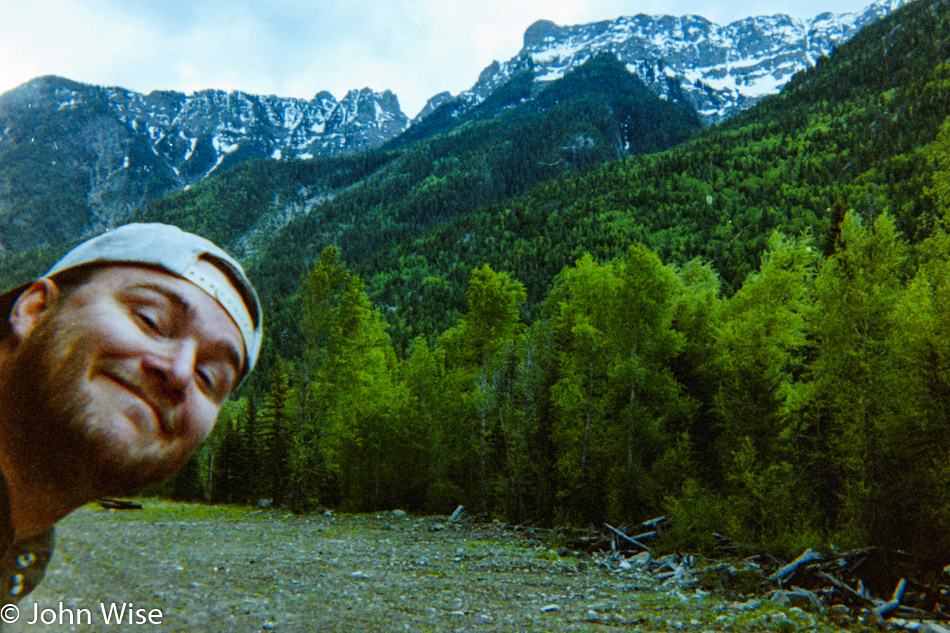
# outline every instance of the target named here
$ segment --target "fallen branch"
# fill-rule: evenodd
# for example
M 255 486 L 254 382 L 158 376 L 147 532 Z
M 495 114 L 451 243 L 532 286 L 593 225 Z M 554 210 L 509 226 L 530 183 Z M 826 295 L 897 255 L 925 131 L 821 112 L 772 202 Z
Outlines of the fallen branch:
M 655 527 L 662 523 L 666 522 L 667 518 L 668 517 L 662 516 L 641 523 L 641 526 L 646 527 Z
M 128 501 L 109 498 L 101 498 L 97 500 L 98 504 L 105 509 L 128 510 L 139 509 L 143 508 L 142 504 Z
M 781 568 L 768 578 L 771 581 L 777 581 L 781 582 L 787 577 L 796 571 L 802 565 L 811 562 L 823 560 L 822 555 L 812 549 L 808 549 L 797 558 L 790 563 Z
M 652 551 L 651 548 L 644 545 L 633 538 L 629 537 L 621 531 L 608 524 L 603 524 L 611 531 L 618 536 L 632 544 L 646 551 Z
M 891 600 L 878 606 L 874 609 L 874 613 L 882 617 L 894 610 L 899 606 L 905 590 L 907 583 L 906 579 L 901 579 L 898 584 L 892 596 Z
M 872 608 L 876 607 L 873 601 L 869 599 L 842 581 L 824 572 L 818 572 L 817 575 L 830 583 L 836 588 L 841 590 L 846 595 L 859 603 L 862 607 Z

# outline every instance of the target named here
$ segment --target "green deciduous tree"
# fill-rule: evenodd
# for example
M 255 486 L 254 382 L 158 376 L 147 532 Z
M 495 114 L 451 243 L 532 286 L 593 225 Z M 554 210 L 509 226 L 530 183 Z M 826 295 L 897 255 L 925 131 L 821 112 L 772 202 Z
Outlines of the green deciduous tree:
M 407 415 L 414 419 L 424 450 L 420 454 L 421 460 L 415 467 L 423 477 L 426 493 L 425 508 L 434 512 L 450 512 L 461 497 L 460 489 L 452 485 L 455 460 L 451 449 L 451 438 L 446 435 L 450 423 L 452 406 L 446 394 L 445 350 L 438 348 L 432 349 L 424 337 L 418 337 L 412 342 L 408 357 L 401 367 L 401 379 L 408 390 L 409 404 Z
M 526 298 L 524 286 L 504 272 L 496 272 L 486 265 L 472 271 L 467 293 L 468 309 L 459 323 L 457 342 L 461 356 L 462 363 L 459 369 L 470 376 L 474 389 L 470 396 L 477 418 L 474 435 L 477 439 L 479 504 L 484 506 L 487 502 L 491 445 L 496 416 L 503 418 L 510 415 L 509 404 L 498 392 L 499 382 L 510 361 L 521 328 L 519 311 Z
M 621 519 L 659 510 L 664 495 L 660 481 L 681 480 L 688 474 L 690 456 L 688 432 L 678 440 L 673 428 L 687 429 L 696 404 L 686 395 L 670 366 L 684 348 L 685 335 L 673 328 L 682 281 L 672 269 L 663 265 L 655 254 L 641 246 L 630 247 L 626 257 L 601 266 L 587 254 L 560 274 L 546 302 L 547 322 L 555 342 L 558 379 L 551 389 L 551 398 L 556 414 L 552 435 L 556 448 L 561 497 L 569 516 L 591 521 L 609 516 Z
M 651 494 L 652 485 L 648 483 L 650 462 L 664 455 L 668 447 L 666 433 L 668 425 L 679 417 L 689 417 L 691 405 L 671 369 L 671 363 L 683 349 L 685 336 L 673 328 L 676 304 L 681 289 L 679 279 L 671 268 L 664 266 L 656 255 L 640 244 L 629 248 L 626 258 L 618 264 L 616 291 L 608 305 L 608 348 L 610 360 L 609 379 L 617 419 L 614 423 L 620 433 L 617 444 L 624 447 L 622 471 L 616 469 L 611 489 L 612 515 L 618 518 L 635 515 L 634 508 L 657 508 L 663 494 Z M 665 468 L 676 470 L 684 466 L 670 463 Z
M 559 379 L 552 389 L 552 401 L 558 414 L 552 431 L 555 444 L 558 448 L 559 495 L 572 513 L 580 513 L 579 519 L 593 518 L 604 513 L 605 496 L 604 485 L 607 462 L 594 452 L 603 445 L 601 422 L 607 410 L 605 387 L 607 371 L 607 335 L 611 298 L 616 295 L 617 278 L 614 266 L 602 266 L 586 255 L 574 265 L 562 271 L 546 301 L 550 327 L 553 331 L 558 357 Z
M 880 513 L 874 536 L 882 543 L 911 551 L 932 566 L 942 565 L 948 553 L 945 536 L 950 528 L 950 412 L 950 236 L 941 228 L 921 246 L 918 252 L 919 264 L 915 275 L 894 307 L 894 327 L 889 344 L 897 376 L 893 382 L 891 398 L 899 403 L 889 411 L 890 423 L 880 431 L 880 462 L 884 464 L 878 485 L 888 510 Z

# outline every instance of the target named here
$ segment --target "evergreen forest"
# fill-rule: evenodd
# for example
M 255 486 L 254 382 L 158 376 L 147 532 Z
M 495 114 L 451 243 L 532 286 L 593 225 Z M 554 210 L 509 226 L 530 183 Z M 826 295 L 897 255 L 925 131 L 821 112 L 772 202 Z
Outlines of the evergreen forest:
M 551 525 L 625 524 L 667 514 L 670 546 L 708 551 L 715 533 L 786 556 L 804 549 L 876 545 L 912 552 L 922 567 L 939 568 L 950 562 L 950 113 L 950 1 L 917 0 L 867 28 L 772 96 L 719 126 L 704 128 L 679 100 L 660 101 L 610 56 L 596 58 L 530 99 L 530 67 L 469 117 L 436 110 L 426 126 L 371 153 L 307 161 L 251 161 L 144 208 L 140 219 L 172 222 L 228 245 L 244 260 L 265 304 L 265 350 L 257 370 L 223 410 L 213 434 L 185 470 L 160 490 L 177 498 L 236 504 L 268 499 L 297 513 L 328 506 L 358 512 L 395 509 L 446 514 L 457 506 L 509 522 Z M 54 254 L 3 263 L 5 275 L 53 258 Z

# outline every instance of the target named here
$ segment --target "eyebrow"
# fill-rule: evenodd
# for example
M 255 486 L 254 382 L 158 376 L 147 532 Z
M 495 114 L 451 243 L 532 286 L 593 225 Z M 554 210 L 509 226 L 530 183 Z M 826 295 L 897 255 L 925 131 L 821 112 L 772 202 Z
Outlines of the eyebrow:
M 174 289 L 157 282 L 143 282 L 132 284 L 128 289 L 129 291 L 140 290 L 146 290 L 154 292 L 162 296 L 174 305 L 176 309 L 186 313 L 191 310 L 191 304 Z M 243 358 L 235 346 L 228 341 L 221 339 L 213 342 L 212 348 L 215 355 L 224 357 L 229 364 L 233 366 L 235 381 L 240 376 L 243 365 Z

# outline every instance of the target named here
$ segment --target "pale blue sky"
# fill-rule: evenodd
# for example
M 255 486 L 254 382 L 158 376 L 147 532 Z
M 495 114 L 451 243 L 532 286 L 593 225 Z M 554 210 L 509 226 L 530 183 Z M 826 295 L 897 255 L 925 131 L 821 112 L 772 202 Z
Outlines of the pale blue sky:
M 563 25 L 585 23 L 641 13 L 678 15 L 697 14 L 722 25 L 749 16 L 784 13 L 808 19 L 824 11 L 849 12 L 871 5 L 871 0 L 513 0 L 485 0 L 457 2 L 450 0 L 91 0 L 0 0 L 0 93 L 40 75 L 55 74 L 88 83 L 123 87 L 143 93 L 165 88 L 188 93 L 209 88 L 307 98 L 324 89 L 341 99 L 348 89 L 367 87 L 395 91 L 406 114 L 414 116 L 429 97 L 445 89 L 455 94 L 474 85 L 480 71 L 494 59 L 505 62 L 520 51 L 524 30 L 537 19 L 548 19 Z

